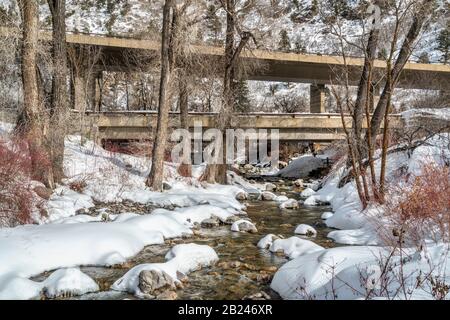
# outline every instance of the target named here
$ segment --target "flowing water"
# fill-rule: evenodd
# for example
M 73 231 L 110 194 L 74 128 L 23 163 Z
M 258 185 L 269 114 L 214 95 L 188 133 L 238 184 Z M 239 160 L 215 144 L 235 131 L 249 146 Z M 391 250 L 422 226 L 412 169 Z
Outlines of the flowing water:
M 270 290 L 270 281 L 275 271 L 289 260 L 284 257 L 256 247 L 256 243 L 264 236 L 270 233 L 288 238 L 294 235 L 294 230 L 297 225 L 303 223 L 313 226 L 319 232 L 315 238 L 305 238 L 325 247 L 331 247 L 336 245 L 325 237 L 331 230 L 326 227 L 320 217 L 323 212 L 331 210 L 327 207 L 309 207 L 301 206 L 296 210 L 282 210 L 278 208 L 277 203 L 251 200 L 247 202 L 247 215 L 256 225 L 259 231 L 255 234 L 231 232 L 229 224 L 211 229 L 200 229 L 198 234 L 194 238 L 169 240 L 163 245 L 155 245 L 147 247 L 135 257 L 122 266 L 109 268 L 101 267 L 82 267 L 82 271 L 89 275 L 99 283 L 102 292 L 87 294 L 75 299 L 135 299 L 135 297 L 125 293 L 109 291 L 110 285 L 135 265 L 145 263 L 164 262 L 164 256 L 174 244 L 191 242 L 208 245 L 214 248 L 219 257 L 219 262 L 214 266 L 190 273 L 188 277 L 189 281 L 184 288 L 177 291 L 178 299 L 241 299 L 245 297 L 262 291 L 266 293 L 273 299 L 279 299 L 276 293 Z M 287 195 L 291 197 L 298 197 L 297 193 Z M 47 275 L 42 275 L 40 280 Z

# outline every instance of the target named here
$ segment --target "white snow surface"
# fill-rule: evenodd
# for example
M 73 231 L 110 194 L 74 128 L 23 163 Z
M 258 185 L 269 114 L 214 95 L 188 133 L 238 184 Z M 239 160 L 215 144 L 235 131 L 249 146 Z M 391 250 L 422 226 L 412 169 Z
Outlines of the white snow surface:
M 286 256 L 292 259 L 299 257 L 299 256 L 318 251 L 324 250 L 324 248 L 318 245 L 311 241 L 303 239 L 294 236 L 286 239 L 278 239 L 274 240 L 269 249 L 272 252 L 276 252 L 282 250 Z
M 353 246 L 328 249 L 301 256 L 283 265 L 275 275 L 271 284 L 271 288 L 278 292 L 283 299 L 429 299 L 433 299 L 425 280 L 422 285 L 417 286 L 417 276 L 430 274 L 449 284 L 450 259 L 448 255 L 448 243 L 426 248 L 420 252 L 413 250 L 407 250 L 403 252 L 403 258 L 398 253 L 393 255 L 389 264 L 392 268 L 390 280 L 387 285 L 387 291 L 383 283 L 382 268 L 390 253 L 389 248 L 383 247 Z M 404 291 L 399 281 L 401 272 L 406 276 Z M 405 262 L 401 265 L 400 258 Z

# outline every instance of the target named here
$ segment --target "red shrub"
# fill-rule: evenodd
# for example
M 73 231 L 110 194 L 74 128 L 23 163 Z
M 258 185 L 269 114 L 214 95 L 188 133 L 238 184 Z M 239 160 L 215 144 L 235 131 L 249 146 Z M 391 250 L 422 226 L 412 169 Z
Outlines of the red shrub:
M 422 170 L 422 175 L 410 178 L 414 180 L 395 187 L 391 189 L 393 197 L 388 198 L 386 214 L 394 221 L 398 228 L 394 233 L 403 232 L 405 236 L 414 241 L 421 244 L 423 239 L 432 239 L 436 241 L 444 240 L 446 241 L 450 240 L 450 169 L 446 166 L 441 167 L 433 165 L 425 165 Z
M 0 226 L 15 226 L 21 224 L 31 223 L 32 219 L 31 215 L 37 204 L 30 184 L 31 179 L 36 179 L 41 178 L 48 169 L 49 163 L 46 156 L 39 150 L 34 150 L 30 149 L 25 141 L 0 140 Z

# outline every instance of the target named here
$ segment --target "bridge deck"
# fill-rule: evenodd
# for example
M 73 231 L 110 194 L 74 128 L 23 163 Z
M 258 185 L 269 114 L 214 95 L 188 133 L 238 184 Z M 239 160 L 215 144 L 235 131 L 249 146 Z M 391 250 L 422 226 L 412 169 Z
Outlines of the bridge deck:
M 270 129 L 279 129 L 279 139 L 282 141 L 330 141 L 343 139 L 344 135 L 342 129 L 342 120 L 340 114 L 275 114 L 253 113 L 251 114 L 237 114 L 232 124 L 233 128 L 250 129 L 268 129 L 270 134 Z M 87 119 L 91 127 L 97 128 L 97 139 L 130 139 L 141 140 L 152 139 L 156 128 L 157 112 L 140 112 L 115 112 L 87 113 Z M 192 131 L 195 123 L 200 124 L 204 130 L 211 128 L 218 128 L 217 121 L 217 113 L 189 113 L 189 125 Z M 171 113 L 169 124 L 171 129 L 180 127 L 179 113 Z M 396 115 L 392 115 L 390 119 L 391 126 L 395 128 L 402 125 L 402 120 L 400 116 Z M 345 116 L 345 120 L 348 127 L 352 127 L 352 121 L 349 116 Z
M 261 67 L 250 72 L 248 79 L 253 80 L 296 82 L 318 84 L 327 84 L 336 83 L 336 74 L 341 74 L 345 64 L 343 58 L 338 56 L 288 53 L 264 50 L 244 50 L 242 54 L 242 60 L 260 63 Z M 67 33 L 67 42 L 73 44 L 95 46 L 102 49 L 103 60 L 97 67 L 102 70 L 123 71 L 130 71 L 135 67 L 129 56 L 130 52 L 140 53 L 140 58 L 159 55 L 160 43 L 153 40 L 112 37 L 99 35 L 77 34 Z M 442 64 L 427 64 L 408 62 L 405 67 L 400 77 L 398 87 L 420 89 L 448 90 L 450 86 L 450 66 Z M 205 59 L 209 59 L 208 63 L 214 63 L 223 56 L 224 49 L 219 47 L 200 45 L 192 45 L 191 49 L 193 53 L 204 56 Z M 347 62 L 350 83 L 356 85 L 359 80 L 361 67 L 364 61 L 362 58 L 348 57 Z M 0 36 L 16 36 L 17 32 L 9 28 L 0 28 Z M 375 60 L 375 70 L 381 70 L 386 68 L 385 61 Z M 42 31 L 39 36 L 44 40 L 51 40 L 51 32 Z

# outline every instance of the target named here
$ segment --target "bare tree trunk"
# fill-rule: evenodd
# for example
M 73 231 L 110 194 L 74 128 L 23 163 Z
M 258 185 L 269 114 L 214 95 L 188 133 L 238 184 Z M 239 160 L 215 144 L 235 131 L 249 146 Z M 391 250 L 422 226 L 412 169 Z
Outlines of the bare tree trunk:
M 159 96 L 158 116 L 156 133 L 154 140 L 152 154 L 152 164 L 150 173 L 147 179 L 147 185 L 155 191 L 162 191 L 163 187 L 164 161 L 165 148 L 167 144 L 168 136 L 168 126 L 170 103 L 170 98 L 168 94 L 172 73 L 173 62 L 172 33 L 172 29 L 174 22 L 174 0 L 166 0 L 163 11 L 162 49 L 161 50 L 161 74 Z
M 235 7 L 236 5 L 234 0 L 227 0 L 222 2 L 221 2 L 227 14 L 226 36 L 225 43 L 225 47 L 223 89 L 221 110 L 219 114 L 219 119 L 218 123 L 219 129 L 223 131 L 224 135 L 223 142 L 223 149 L 222 164 L 214 164 L 208 165 L 207 169 L 204 175 L 209 183 L 214 183 L 227 184 L 227 172 L 228 166 L 226 163 L 225 129 L 231 128 L 231 122 L 234 111 L 234 82 L 238 59 L 243 49 L 252 37 L 252 34 L 248 32 L 242 32 L 239 44 L 235 47 L 235 33 L 236 27 L 235 14 L 236 16 Z
M 22 73 L 23 95 L 23 106 L 22 113 L 17 124 L 16 131 L 24 134 L 33 133 L 39 129 L 39 120 L 42 115 L 40 110 L 37 73 L 37 66 L 36 61 L 38 42 L 38 17 L 39 11 L 37 3 L 33 1 L 28 1 L 20 0 L 19 5 L 22 9 L 22 33 L 23 37 L 22 48 Z M 43 137 L 39 135 L 36 140 Z
M 389 76 L 390 80 L 386 82 L 385 86 L 371 120 L 371 144 L 375 146 L 376 136 L 378 135 L 380 128 L 382 122 L 394 89 L 398 81 L 400 75 L 412 52 L 414 44 L 420 32 L 427 17 L 428 10 L 433 1 L 429 0 L 423 0 L 415 12 L 412 23 L 400 50 L 394 66 L 390 72 Z M 366 141 L 368 138 L 366 134 Z
M 366 154 L 362 142 L 362 125 L 367 102 L 370 100 L 369 89 L 371 86 L 371 76 L 376 55 L 379 36 L 379 29 L 374 26 L 370 33 L 366 48 L 364 65 L 358 89 L 353 115 L 353 128 L 355 139 L 356 140 L 358 153 L 362 155 Z
M 23 89 L 23 108 L 19 116 L 15 129 L 15 133 L 24 137 L 28 141 L 31 154 L 41 149 L 43 142 L 45 132 L 46 118 L 45 110 L 39 100 L 38 75 L 37 65 L 38 35 L 38 3 L 34 1 L 19 0 L 19 5 L 22 15 L 22 28 L 23 37 L 21 59 L 21 65 Z M 33 173 L 41 172 L 40 168 L 41 164 L 36 162 L 31 156 L 31 164 Z M 36 178 L 47 184 L 47 178 L 43 175 Z
M 188 96 L 187 79 L 186 75 L 182 74 L 181 73 L 179 83 L 179 96 L 180 118 L 180 124 L 182 129 L 189 130 L 189 121 L 188 106 L 189 108 L 188 101 Z M 185 177 L 192 177 L 192 165 L 186 161 L 183 161 L 178 168 L 178 173 Z
M 65 15 L 65 0 L 48 0 L 48 4 L 51 12 L 53 27 L 52 26 L 53 42 L 53 75 L 50 124 L 51 130 L 49 130 L 49 146 L 52 166 L 53 182 L 59 182 L 64 176 L 63 170 L 64 142 L 66 131 L 68 116 L 68 92 L 67 81 L 68 77 L 67 62 L 66 34 Z

